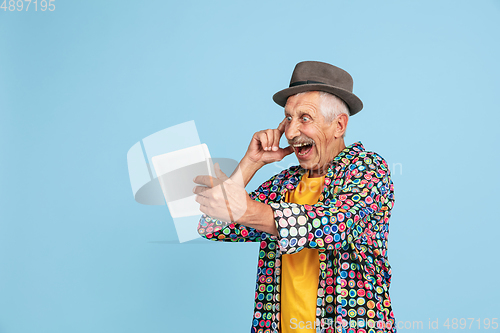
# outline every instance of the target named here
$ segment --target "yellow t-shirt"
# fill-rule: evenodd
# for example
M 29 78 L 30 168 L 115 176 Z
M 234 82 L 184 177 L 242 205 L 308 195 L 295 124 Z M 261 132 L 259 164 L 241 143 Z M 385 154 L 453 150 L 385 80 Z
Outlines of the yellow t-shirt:
M 301 251 L 294 254 L 283 254 L 282 259 L 281 282 L 281 323 L 280 333 L 290 333 L 317 332 L 314 328 L 316 316 L 316 308 L 319 273 L 319 255 L 316 249 L 305 248 Z M 285 202 L 301 204 L 316 204 L 318 200 L 322 190 L 324 182 L 324 177 L 308 178 L 309 172 L 306 172 L 295 190 L 286 192 Z

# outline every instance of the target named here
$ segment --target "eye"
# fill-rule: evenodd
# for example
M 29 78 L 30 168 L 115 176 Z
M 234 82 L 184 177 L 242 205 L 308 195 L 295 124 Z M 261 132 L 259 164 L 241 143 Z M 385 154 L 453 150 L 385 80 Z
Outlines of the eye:
M 291 116 L 287 116 L 286 119 L 287 121 L 291 121 L 292 119 L 292 117 Z
M 302 119 L 304 121 L 309 121 L 310 119 L 310 117 L 308 116 L 303 116 Z

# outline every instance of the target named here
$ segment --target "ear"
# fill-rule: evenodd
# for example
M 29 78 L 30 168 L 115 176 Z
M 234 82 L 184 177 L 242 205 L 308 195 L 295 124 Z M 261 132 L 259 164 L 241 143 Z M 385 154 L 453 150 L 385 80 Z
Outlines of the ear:
M 335 138 L 339 138 L 343 136 L 346 130 L 349 119 L 349 117 L 345 114 L 341 114 L 341 115 L 337 117 L 335 133 Z

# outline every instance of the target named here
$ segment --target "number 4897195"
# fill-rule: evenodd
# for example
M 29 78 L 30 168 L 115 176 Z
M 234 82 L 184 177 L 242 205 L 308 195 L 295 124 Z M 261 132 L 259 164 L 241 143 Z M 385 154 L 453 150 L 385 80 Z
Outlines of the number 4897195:
M 33 0 L 35 1 L 29 0 L 4 0 L 1 5 L 0 9 L 12 11 L 21 11 L 25 10 L 28 11 L 30 7 L 36 11 L 39 9 L 42 11 L 47 11 L 45 10 L 54 11 L 55 9 L 55 0 Z
M 447 318 L 443 325 L 447 329 L 459 329 L 457 328 L 464 329 L 490 329 L 490 328 L 494 330 L 498 329 L 499 325 L 497 321 L 498 318 L 483 318 L 481 321 L 481 318 L 452 318 L 450 325 L 450 318 Z

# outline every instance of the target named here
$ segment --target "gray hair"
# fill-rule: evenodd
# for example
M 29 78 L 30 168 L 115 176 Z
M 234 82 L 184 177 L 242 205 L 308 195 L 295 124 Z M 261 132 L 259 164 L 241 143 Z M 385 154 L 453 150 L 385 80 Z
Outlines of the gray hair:
M 343 100 L 336 96 L 330 93 L 326 92 L 320 91 L 321 106 L 321 110 L 324 116 L 327 121 L 331 122 L 335 119 L 342 114 L 346 114 L 349 118 L 350 114 L 349 109 L 347 105 Z

